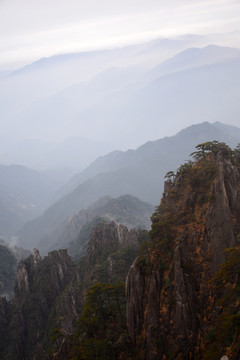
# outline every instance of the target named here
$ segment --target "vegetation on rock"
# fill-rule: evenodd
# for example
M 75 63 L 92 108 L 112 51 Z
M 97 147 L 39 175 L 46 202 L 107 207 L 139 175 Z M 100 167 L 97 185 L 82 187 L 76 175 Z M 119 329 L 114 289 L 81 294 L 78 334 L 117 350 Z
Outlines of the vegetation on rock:
M 6 348 L 0 348 L 4 359 L 53 359 L 57 360 L 134 359 L 154 360 L 217 359 L 225 355 L 231 360 L 240 359 L 240 301 L 240 252 L 239 248 L 240 230 L 240 176 L 239 145 L 234 151 L 223 143 L 215 141 L 198 145 L 192 154 L 195 159 L 180 166 L 176 173 L 167 172 L 163 199 L 153 214 L 151 231 L 131 230 L 120 224 L 99 221 L 83 229 L 84 247 L 90 236 L 85 255 L 76 266 L 65 250 L 51 253 L 42 259 L 38 251 L 19 265 L 16 292 L 12 307 L 6 301 L 0 302 L 0 318 L 7 331 L 0 331 L 11 339 Z
M 198 145 L 196 153 L 191 154 L 196 158 L 194 162 L 190 161 L 179 167 L 176 174 L 171 171 L 167 173 L 164 193 L 161 203 L 152 216 L 151 241 L 141 249 L 141 253 L 128 275 L 127 282 L 127 308 L 129 333 L 136 347 L 137 357 L 147 359 L 203 359 L 216 359 L 227 353 L 230 359 L 238 359 L 239 319 L 238 320 L 239 302 L 236 270 L 229 265 L 239 264 L 237 255 L 238 234 L 240 230 L 240 177 L 238 163 L 238 149 L 232 150 L 223 143 L 214 141 Z M 234 248 L 230 251 L 231 257 L 216 276 L 220 282 L 224 269 L 228 269 L 227 278 L 232 271 L 235 275 L 233 283 L 231 277 L 222 281 L 223 289 L 217 288 L 211 280 L 228 253 L 222 252 L 230 246 Z M 223 299 L 228 299 L 227 306 L 223 304 Z M 230 346 L 236 353 L 226 350 Z
M 230 248 L 225 250 L 227 260 L 222 264 L 212 280 L 215 283 L 216 289 L 219 293 L 217 304 L 220 308 L 219 313 L 214 322 L 207 335 L 207 348 L 204 354 L 204 360 L 210 359 L 209 360 L 218 358 L 227 353 L 229 359 L 238 359 L 240 354 L 240 274 L 240 247 Z

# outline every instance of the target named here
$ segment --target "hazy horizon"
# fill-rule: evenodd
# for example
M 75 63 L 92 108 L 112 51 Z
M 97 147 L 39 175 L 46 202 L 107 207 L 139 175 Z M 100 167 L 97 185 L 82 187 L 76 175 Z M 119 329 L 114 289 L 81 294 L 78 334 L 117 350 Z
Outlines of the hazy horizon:
M 236 0 L 208 0 L 203 2 L 199 0 L 192 1 L 186 0 L 179 1 L 173 0 L 167 2 L 154 0 L 148 1 L 144 0 L 118 1 L 113 2 L 109 0 L 81 2 L 73 0 L 67 2 L 54 0 L 49 3 L 45 0 L 38 4 L 25 0 L 19 2 L 15 0 L 0 0 L 0 29 L 1 33 L 0 48 L 0 70 L 9 70 L 26 65 L 41 58 L 60 54 L 111 48 L 141 43 L 159 38 L 166 38 L 180 36 L 186 34 L 211 35 L 217 43 L 221 36 L 221 45 L 226 45 L 240 47 L 239 37 L 240 25 L 240 3 Z M 231 34 L 231 38 L 225 39 L 226 34 Z
M 240 79 L 239 59 L 240 52 L 234 49 L 240 49 L 240 4 L 235 0 L 180 1 L 174 0 L 168 2 L 151 0 L 111 2 L 110 0 L 83 2 L 72 0 L 68 3 L 56 1 L 34 4 L 27 0 L 21 2 L 0 0 L 0 116 L 0 163 L 14 158 L 31 158 L 31 164 L 36 156 L 40 163 L 40 154 L 53 154 L 59 144 L 72 137 L 86 139 L 98 144 L 90 159 L 114 149 L 134 149 L 146 142 L 173 135 L 187 126 L 205 121 L 212 123 L 217 121 L 238 127 Z M 82 145 L 77 145 L 74 151 L 78 152 Z M 85 164 L 89 161 L 85 152 Z M 24 142 L 28 144 L 24 152 Z

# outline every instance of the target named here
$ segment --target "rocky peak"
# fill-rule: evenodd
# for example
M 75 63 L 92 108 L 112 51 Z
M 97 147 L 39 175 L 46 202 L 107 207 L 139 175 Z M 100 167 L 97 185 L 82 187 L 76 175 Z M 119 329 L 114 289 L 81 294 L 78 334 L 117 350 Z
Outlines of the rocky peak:
M 20 261 L 17 268 L 17 274 L 16 287 L 15 292 L 17 297 L 29 292 L 31 293 L 35 288 L 40 276 L 42 275 L 46 267 L 49 269 L 48 278 L 49 283 L 52 283 L 54 287 L 58 286 L 60 288 L 62 287 L 61 283 L 65 281 L 71 271 L 73 265 L 72 260 L 66 249 L 62 249 L 57 251 L 53 251 L 49 253 L 47 257 L 42 258 L 38 249 L 33 249 L 33 253 L 29 257 L 24 260 Z
M 91 265 L 93 258 L 96 263 L 95 259 L 99 251 L 111 252 L 115 251 L 120 248 L 131 247 L 135 248 L 135 249 L 139 247 L 139 241 L 137 232 L 134 230 L 130 230 L 125 226 L 121 224 L 118 224 L 113 221 L 110 223 L 102 222 L 97 226 L 93 229 L 87 251 L 86 257 Z
M 81 280 L 84 285 L 88 284 L 89 285 L 94 282 L 106 282 L 119 281 L 121 282 L 125 280 L 129 267 L 136 256 L 139 245 L 139 237 L 138 232 L 134 230 L 129 230 L 125 225 L 118 224 L 113 221 L 110 223 L 102 221 L 92 231 L 86 254 L 80 261 L 80 265 Z M 120 260 L 122 265 L 119 265 Z
M 217 168 L 217 175 L 212 185 L 212 201 L 206 213 L 206 229 L 209 240 L 210 238 L 211 246 L 210 253 L 211 259 L 212 273 L 215 273 L 219 266 L 225 259 L 223 252 L 225 249 L 237 245 L 237 235 L 240 231 L 240 176 L 239 169 L 233 165 L 230 158 L 226 157 L 225 158 L 221 152 L 216 155 L 214 160 L 215 160 Z
M 224 249 L 237 245 L 240 231 L 240 178 L 239 165 L 235 164 L 229 153 L 221 151 L 203 157 L 194 163 L 187 163 L 180 167 L 174 180 L 168 180 L 165 185 L 165 192 L 159 207 L 152 217 L 151 241 L 145 255 L 138 258 L 131 267 L 127 277 L 127 312 L 129 332 L 137 350 L 137 354 L 147 360 L 164 359 L 202 359 L 206 344 L 205 340 L 210 327 L 220 310 L 217 304 L 217 293 L 210 281 L 219 267 L 225 260 Z
M 42 258 L 38 250 L 34 249 L 33 254 L 24 260 L 20 261 L 17 271 L 17 279 L 13 304 L 14 310 L 12 314 L 12 320 L 9 329 L 11 338 L 15 340 L 15 344 L 11 343 L 7 351 L 9 359 L 14 358 L 21 360 L 25 358 L 25 354 L 30 354 L 34 359 L 34 354 L 36 349 L 33 344 L 40 344 L 43 340 L 48 323 L 48 318 L 57 298 L 64 290 L 71 280 L 75 275 L 75 268 L 72 259 L 66 249 L 50 252 L 46 257 Z
M 41 262 L 42 258 L 38 249 L 34 248 L 33 251 L 33 260 L 34 264 L 37 264 L 40 260 Z
M 74 328 L 83 308 L 89 286 L 96 282 L 111 282 L 115 284 L 125 281 L 128 269 L 135 257 L 139 239 L 137 233 L 133 230 L 129 231 L 125 226 L 119 224 L 102 222 L 93 229 L 86 256 L 82 258 L 78 265 L 74 264 L 66 249 L 50 251 L 47 256 L 42 257 L 37 249 L 33 249 L 33 254 L 19 263 L 17 274 L 17 281 L 10 319 L 7 323 L 5 318 L 1 314 L 1 306 L 4 310 L 4 304 L 0 305 L 0 316 L 4 321 L 4 330 L 12 340 L 5 347 L 6 359 L 43 359 L 51 349 L 50 339 L 51 335 L 57 334 L 62 338 L 58 341 L 63 347 L 65 338 L 71 341 Z
M 24 262 L 22 261 L 21 261 L 18 266 L 17 271 L 16 289 L 16 293 L 19 294 L 23 292 L 28 292 L 29 288 L 29 281 L 27 268 Z
M 133 229 L 129 231 L 127 227 L 121 224 L 117 224 L 118 244 L 119 242 L 120 247 L 125 248 L 123 247 L 131 246 L 137 248 L 139 247 L 139 241 L 137 232 L 134 230 Z

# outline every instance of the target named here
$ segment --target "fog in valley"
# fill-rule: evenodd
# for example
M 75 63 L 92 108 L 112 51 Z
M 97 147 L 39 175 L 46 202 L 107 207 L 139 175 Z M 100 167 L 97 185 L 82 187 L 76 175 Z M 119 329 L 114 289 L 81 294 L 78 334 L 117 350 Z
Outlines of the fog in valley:
M 27 0 L 0 0 L 0 360 L 63 360 L 154 359 L 240 360 L 240 323 L 239 319 L 240 279 L 239 263 L 240 207 L 240 0 L 100 0 L 58 0 L 34 2 Z
M 96 9 L 71 1 L 72 11 L 62 3 L 55 6 L 43 3 L 35 8 L 26 1 L 21 4 L 22 10 L 28 10 L 22 17 L 22 24 L 18 16 L 19 4 L 13 0 L 8 3 L 0 2 L 2 38 L 0 45 L 2 57 L 0 63 L 0 110 L 1 114 L 0 143 L 0 210 L 1 236 L 4 240 L 30 248 L 36 245 L 44 249 L 46 242 L 55 243 L 55 232 L 60 232 L 62 222 L 104 196 L 117 197 L 128 193 L 153 205 L 158 205 L 163 187 L 164 174 L 170 169 L 175 170 L 199 142 L 213 139 L 227 142 L 230 146 L 236 146 L 239 141 L 240 49 L 240 30 L 234 15 L 239 6 L 235 1 L 219 6 L 213 0 L 204 5 L 197 1 L 188 7 L 188 1 L 174 2 L 169 7 L 160 2 L 122 3 L 114 6 L 107 1 L 101 9 L 93 0 Z M 205 21 L 204 14 L 214 21 L 212 27 Z M 14 26 L 10 30 L 5 15 Z

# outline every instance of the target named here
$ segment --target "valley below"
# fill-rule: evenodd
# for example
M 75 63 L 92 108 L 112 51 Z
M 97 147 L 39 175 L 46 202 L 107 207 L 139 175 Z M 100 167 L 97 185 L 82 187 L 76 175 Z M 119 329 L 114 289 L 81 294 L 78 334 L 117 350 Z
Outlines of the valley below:
M 239 145 L 233 150 L 223 142 L 213 141 L 199 144 L 192 154 L 194 161 L 189 161 L 181 165 L 176 172 L 168 171 L 160 204 L 156 208 L 128 194 L 115 199 L 106 197 L 74 216 L 63 228 L 63 232 L 54 246 L 64 243 L 64 249 L 51 250 L 43 257 L 36 247 L 31 254 L 19 248 L 13 249 L 3 241 L 0 249 L 1 279 L 4 273 L 6 280 L 0 284 L 8 295 L 2 294 L 0 303 L 1 333 L 0 355 L 4 359 L 113 359 L 220 359 L 224 356 L 233 360 L 238 359 L 240 354 L 239 299 L 240 252 L 239 247 L 240 221 L 240 158 Z M 147 219 L 151 215 L 151 228 Z
M 112 49 L 58 55 L 41 59 L 16 70 L 0 73 L 0 112 L 3 120 L 0 147 L 0 359 L 9 360 L 240 360 L 240 131 L 239 124 L 240 102 L 240 49 L 212 44 L 209 36 L 185 35 L 172 39 L 158 39 L 149 42 Z

